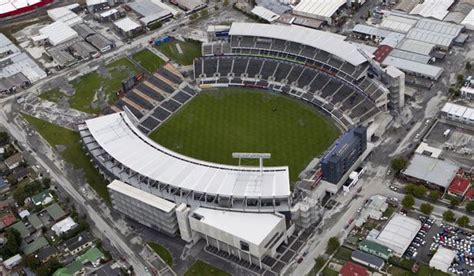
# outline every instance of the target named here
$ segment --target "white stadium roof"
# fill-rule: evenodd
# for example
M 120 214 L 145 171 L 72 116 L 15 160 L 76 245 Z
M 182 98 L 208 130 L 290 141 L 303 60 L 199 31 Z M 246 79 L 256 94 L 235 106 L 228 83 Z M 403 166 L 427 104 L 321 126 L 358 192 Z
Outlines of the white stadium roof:
M 126 167 L 148 178 L 186 190 L 191 190 L 202 193 L 238 197 L 259 197 L 263 198 L 286 197 L 290 196 L 289 174 L 288 167 L 264 167 L 262 173 L 258 167 L 242 167 L 218 164 L 194 159 L 174 152 L 156 143 L 138 130 L 124 112 L 120 112 L 92 119 L 86 121 L 87 128 L 101 148 L 117 161 Z
M 40 3 L 43 0 L 0 0 L 0 14 L 2 14 L 14 11 L 21 8 L 25 8 L 25 7 Z
M 340 7 L 348 2 L 345 0 L 301 0 L 299 4 L 295 6 L 293 10 L 296 14 L 300 13 L 301 15 L 305 15 L 310 17 L 327 18 L 331 17 Z
M 401 215 L 396 213 L 392 218 L 387 224 L 376 239 L 376 243 L 377 242 L 393 250 L 396 255 L 401 256 L 407 249 L 419 230 L 421 229 L 421 223 L 419 220 Z
M 258 246 L 263 242 L 266 238 L 284 218 L 275 214 L 253 213 L 248 213 L 227 211 L 211 209 L 199 207 L 193 212 L 203 217 L 200 222 L 251 243 Z
M 128 196 L 160 210 L 167 213 L 171 212 L 176 206 L 176 204 L 144 191 L 134 187 L 118 180 L 114 180 L 106 187 L 109 189 Z
M 357 45 L 344 41 L 346 37 L 328 32 L 321 31 L 298 26 L 276 25 L 252 23 L 233 23 L 230 30 L 229 34 L 235 36 L 253 36 L 271 38 L 289 41 L 306 45 L 322 50 L 350 63 L 355 66 L 357 66 L 367 61 L 365 57 L 357 50 Z
M 456 256 L 456 252 L 452 250 L 443 247 L 439 247 L 438 249 L 432 258 L 429 263 L 429 266 L 444 272 L 447 272 L 453 261 Z

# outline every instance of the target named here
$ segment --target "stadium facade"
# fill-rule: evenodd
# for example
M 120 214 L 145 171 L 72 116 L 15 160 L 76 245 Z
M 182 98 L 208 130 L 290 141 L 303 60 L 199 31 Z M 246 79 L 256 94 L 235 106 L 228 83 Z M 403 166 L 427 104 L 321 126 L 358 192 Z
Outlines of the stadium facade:
M 286 243 L 297 227 L 309 227 L 318 221 L 318 202 L 298 197 L 296 201 L 291 193 L 288 167 L 247 167 L 218 164 L 195 159 L 174 152 L 152 141 L 140 128 L 140 120 L 127 110 L 88 120 L 78 127 L 84 147 L 100 172 L 111 183 L 108 187 L 114 208 L 132 219 L 170 235 L 178 235 L 185 241 L 192 244 L 204 239 L 209 250 L 218 250 L 263 268 L 262 260 L 276 256 L 276 250 L 282 243 Z M 201 88 L 237 86 L 269 90 L 300 99 L 326 112 L 343 128 L 347 130 L 371 122 L 375 116 L 387 108 L 387 90 L 379 81 L 367 77 L 371 66 L 366 58 L 372 58 L 339 35 L 293 26 L 281 26 L 247 23 L 233 23 L 230 29 L 228 38 L 203 45 L 203 57 L 194 61 L 194 75 L 196 82 Z M 366 127 L 361 127 L 347 132 L 329 152 L 330 157 L 333 152 L 341 153 L 338 161 L 334 163 L 332 158 L 323 159 L 336 164 L 325 173 L 327 178 L 340 179 L 346 168 L 364 153 L 366 142 Z

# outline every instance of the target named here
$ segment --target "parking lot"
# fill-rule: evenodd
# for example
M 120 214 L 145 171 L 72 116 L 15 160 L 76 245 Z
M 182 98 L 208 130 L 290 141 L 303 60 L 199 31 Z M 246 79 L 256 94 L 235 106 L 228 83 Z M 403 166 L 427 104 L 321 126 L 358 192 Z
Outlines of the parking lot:
M 456 251 L 456 256 L 455 260 L 449 269 L 449 272 L 458 275 L 471 275 L 474 271 L 474 236 L 472 232 L 468 232 L 453 226 L 443 224 L 441 221 L 425 216 L 419 216 L 418 218 L 422 223 L 422 227 L 406 252 L 405 251 L 404 257 L 413 259 L 419 262 L 428 264 L 436 251 L 440 246 Z

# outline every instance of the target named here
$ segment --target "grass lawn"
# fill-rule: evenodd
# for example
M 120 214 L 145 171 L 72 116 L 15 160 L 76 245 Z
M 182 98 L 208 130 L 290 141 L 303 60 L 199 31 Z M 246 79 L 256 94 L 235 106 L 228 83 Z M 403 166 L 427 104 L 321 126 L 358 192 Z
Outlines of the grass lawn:
M 413 274 L 412 272 L 402 268 L 395 266 L 392 265 L 389 269 L 388 272 L 395 276 L 409 276 Z
M 126 58 L 122 58 L 113 62 L 106 66 L 111 78 L 106 78 L 95 71 L 87 74 L 77 79 L 72 83 L 76 91 L 69 101 L 70 107 L 88 113 L 100 113 L 100 108 L 91 105 L 96 99 L 96 93 L 101 88 L 102 88 L 107 98 L 107 103 L 114 103 L 117 99 L 116 92 L 121 89 L 121 82 L 128 77 L 136 73 L 138 70 L 135 65 Z
M 420 265 L 420 267 L 417 273 L 417 275 L 424 276 L 448 276 L 449 274 L 433 268 L 431 268 L 427 265 Z
M 395 212 L 396 208 L 391 206 L 388 206 L 386 210 L 383 214 L 384 217 L 386 217 L 390 218 L 393 213 Z
M 162 59 L 152 52 L 146 49 L 143 50 L 133 55 L 132 58 L 136 61 L 142 66 L 150 72 L 152 73 L 165 64 L 165 63 Z
M 324 269 L 323 270 L 321 274 L 324 276 L 338 276 L 339 274 L 338 272 L 331 269 L 327 267 Z
M 183 65 L 189 65 L 193 64 L 194 58 L 201 56 L 201 44 L 197 42 L 191 42 L 189 41 L 183 42 L 175 40 L 168 43 L 164 43 L 158 46 L 158 50 L 165 54 L 169 58 Z M 178 42 L 183 52 L 182 54 L 179 53 L 176 46 Z
M 57 88 L 45 92 L 39 95 L 40 98 L 51 102 L 58 103 L 61 98 L 67 96 Z
M 53 148 L 59 145 L 64 146 L 64 150 L 60 152 L 61 156 L 68 162 L 73 165 L 75 169 L 79 169 L 83 171 L 87 183 L 108 203 L 110 203 L 110 199 L 107 190 L 105 181 L 89 160 L 89 158 L 85 153 L 82 148 L 79 134 L 68 129 L 58 126 L 37 118 L 24 114 L 22 115 L 24 117 Z
M 185 272 L 184 276 L 229 276 L 232 275 L 215 267 L 203 261 L 199 260 L 198 260 Z
M 337 259 L 344 261 L 348 261 L 351 260 L 352 250 L 349 249 L 341 246 L 337 252 L 334 257 Z
M 264 91 L 257 91 L 250 89 L 232 89 L 228 88 L 202 92 L 150 135 L 151 139 L 172 150 L 196 158 L 213 162 L 238 165 L 238 160 L 232 158 L 232 152 L 268 152 L 272 154 L 272 159 L 264 161 L 266 166 L 290 166 L 290 181 L 296 181 L 299 174 L 314 157 L 319 155 L 327 149 L 340 133 L 332 122 L 309 106 L 301 102 L 287 97 Z M 258 161 L 254 160 L 245 164 L 257 165 Z
M 148 242 L 148 244 L 153 250 L 156 253 L 171 267 L 173 264 L 173 258 L 169 251 L 166 248 L 159 244 L 151 242 Z

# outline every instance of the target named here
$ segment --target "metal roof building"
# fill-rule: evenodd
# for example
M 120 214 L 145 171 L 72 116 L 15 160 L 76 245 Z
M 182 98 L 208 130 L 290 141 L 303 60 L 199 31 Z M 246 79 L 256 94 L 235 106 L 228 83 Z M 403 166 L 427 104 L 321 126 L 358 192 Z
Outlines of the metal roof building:
M 82 18 L 72 11 L 71 10 L 74 6 L 68 7 L 70 6 L 64 6 L 66 7 L 61 7 L 48 10 L 47 13 L 50 18 L 55 21 L 60 21 L 70 26 L 83 22 Z
M 140 21 L 147 25 L 156 21 L 163 20 L 172 16 L 171 12 L 159 6 L 148 0 L 137 0 L 137 1 L 126 4 L 135 12 L 142 16 L 140 19 Z
M 78 33 L 71 28 L 70 26 L 65 23 L 60 21 L 56 21 L 56 22 L 50 24 L 44 27 L 39 30 L 39 33 L 47 37 L 48 41 L 51 45 L 55 46 L 59 44 L 70 40 L 74 38 L 78 37 Z
M 435 46 L 433 44 L 417 40 L 404 38 L 397 46 L 397 48 L 403 50 L 423 55 L 429 55 L 433 50 Z
M 458 121 L 469 125 L 474 125 L 474 108 L 472 108 L 452 103 L 448 102 L 443 107 L 441 111 L 443 115 L 450 119 L 454 121 Z
M 433 256 L 429 263 L 429 266 L 444 272 L 447 273 L 449 268 L 451 265 L 456 256 L 456 251 L 448 249 L 443 247 L 439 247 L 435 254 Z
M 352 251 L 351 258 L 354 261 L 362 264 L 369 267 L 377 270 L 381 269 L 384 265 L 385 264 L 384 260 L 380 258 L 370 254 L 364 252 L 359 250 L 354 250 L 356 251 Z
M 118 179 L 139 188 L 143 185 L 148 186 L 147 190 L 169 200 L 188 203 L 194 197 L 188 198 L 185 194 L 193 193 L 196 197 L 200 196 L 224 198 L 235 200 L 241 198 L 261 200 L 267 199 L 272 202 L 277 202 L 282 209 L 288 208 L 290 188 L 288 167 L 242 167 L 218 164 L 194 159 L 174 152 L 156 143 L 138 130 L 126 113 L 120 112 L 88 120 L 79 128 L 84 143 L 89 151 L 101 165 L 112 179 Z M 151 189 L 157 185 L 165 185 L 172 187 L 171 190 Z M 176 194 L 176 189 L 181 191 L 183 198 Z M 261 205 L 255 209 L 264 209 Z M 211 205 L 217 202 L 206 202 Z M 103 156 L 111 157 L 106 160 Z M 127 168 L 123 171 L 120 167 Z M 113 158 L 114 164 L 110 163 Z M 276 207 L 267 206 L 272 209 Z
M 461 23 L 464 26 L 468 29 L 470 30 L 474 30 L 474 9 L 472 9 L 469 13 L 464 19 Z
M 397 13 L 387 13 L 388 15 L 384 17 L 380 25 L 380 27 L 385 29 L 392 30 L 398 32 L 405 33 L 409 31 L 410 29 L 414 27 L 418 20 L 419 19 L 415 17 Z
M 449 11 L 448 10 L 454 2 L 454 0 L 424 0 L 424 1 L 417 5 L 411 10 L 410 14 L 417 15 L 419 15 L 423 17 L 429 17 L 434 18 L 439 20 L 443 20 L 446 15 L 447 15 Z
M 436 80 L 440 77 L 444 70 L 443 68 L 427 64 L 425 64 L 392 56 L 389 56 L 383 60 L 382 64 L 386 66 L 390 65 L 395 67 L 406 73 L 431 79 Z
M 431 58 L 429 55 L 424 55 L 406 51 L 405 50 L 397 49 L 393 49 L 390 54 L 390 56 L 407 60 L 410 60 L 419 63 L 428 64 Z
M 307 17 L 316 19 L 326 21 L 330 24 L 333 23 L 331 17 L 348 1 L 344 0 L 329 0 L 331 1 L 323 0 L 302 0 L 294 7 L 293 12 L 294 14 Z
M 115 26 L 124 32 L 129 32 L 142 27 L 142 26 L 128 17 L 126 17 L 122 19 L 114 22 L 113 23 Z
M 264 7 L 260 6 L 255 6 L 251 11 L 251 13 L 269 22 L 272 22 L 278 19 L 280 16 L 272 11 Z
M 399 257 L 403 255 L 418 232 L 421 228 L 421 223 L 419 220 L 412 218 L 396 213 L 390 220 L 383 229 L 375 240 L 376 242 L 389 248 L 393 251 L 395 255 Z
M 32 83 L 44 78 L 47 76 L 46 72 L 41 68 L 25 53 L 15 53 L 7 58 L 11 61 L 5 66 L 0 68 L 0 78 L 7 78 L 16 74 L 21 73 Z
M 335 34 L 328 32 L 321 31 L 298 26 L 276 25 L 249 23 L 233 23 L 230 30 L 229 35 L 236 36 L 252 36 L 279 39 L 306 45 L 322 50 L 350 63 L 355 66 L 359 65 L 367 61 L 365 57 L 358 51 L 356 45 L 345 41 L 345 36 Z
M 435 185 L 444 189 L 447 189 L 459 170 L 459 166 L 444 160 L 437 159 L 423 155 L 419 154 L 415 154 L 410 161 L 408 166 L 402 173 L 402 174 L 411 178 L 417 179 L 426 183 Z

